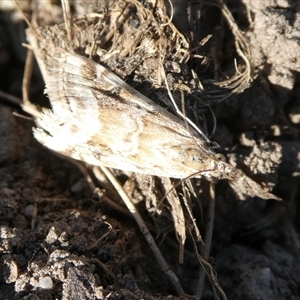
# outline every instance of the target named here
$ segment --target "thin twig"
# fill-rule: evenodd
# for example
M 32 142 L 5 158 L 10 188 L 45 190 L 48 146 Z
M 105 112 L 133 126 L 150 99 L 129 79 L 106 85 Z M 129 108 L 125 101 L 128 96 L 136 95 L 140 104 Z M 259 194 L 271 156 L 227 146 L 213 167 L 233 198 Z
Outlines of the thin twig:
M 194 245 L 195 252 L 197 255 L 198 261 L 202 268 L 200 271 L 198 283 L 196 292 L 195 297 L 197 299 L 201 299 L 203 291 L 204 284 L 205 274 L 207 275 L 214 293 L 215 300 L 221 300 L 219 299 L 228 300 L 225 293 L 219 284 L 217 278 L 216 273 L 213 267 L 209 261 L 209 259 L 212 237 L 215 212 L 215 188 L 214 183 L 210 182 L 209 185 L 209 193 L 210 203 L 208 213 L 208 217 L 206 230 L 205 235 L 205 247 L 203 257 L 199 255 L 196 243 L 193 238 L 192 240 Z
M 105 167 L 101 167 L 102 170 L 108 178 L 115 188 L 124 202 L 130 212 L 139 226 L 141 231 L 145 237 L 157 260 L 161 266 L 163 270 L 170 280 L 179 295 L 184 295 L 183 290 L 179 281 L 179 280 L 175 274 L 169 267 L 167 263 L 163 257 L 161 253 L 152 236 L 144 222 L 140 214 L 137 210 L 129 197 L 109 169 Z
M 22 99 L 19 98 L 13 95 L 7 93 L 1 90 L 0 91 L 0 97 L 4 99 L 8 102 L 13 104 L 21 106 L 22 102 Z
M 205 245 L 204 252 L 204 256 L 206 259 L 209 257 L 211 245 L 213 230 L 214 219 L 215 207 L 215 194 L 214 183 L 210 182 L 209 183 L 209 201 L 208 218 L 206 226 L 205 238 L 204 241 Z M 199 277 L 196 290 L 196 297 L 197 299 L 201 299 L 203 291 L 205 279 L 205 271 L 202 267 L 199 272 Z
M 62 0 L 61 3 L 62 3 L 62 7 L 65 23 L 66 28 L 67 32 L 68 41 L 72 41 L 73 34 L 72 31 L 72 17 L 70 7 L 69 0 Z

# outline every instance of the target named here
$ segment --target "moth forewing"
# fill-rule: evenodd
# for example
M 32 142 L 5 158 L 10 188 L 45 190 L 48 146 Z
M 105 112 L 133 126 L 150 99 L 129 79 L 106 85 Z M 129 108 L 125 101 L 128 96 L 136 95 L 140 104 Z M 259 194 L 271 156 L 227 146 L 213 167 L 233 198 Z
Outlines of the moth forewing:
M 166 177 L 183 178 L 200 171 L 208 171 L 203 175 L 212 176 L 212 171 L 222 167 L 229 174 L 232 168 L 214 158 L 214 154 L 192 128 L 187 128 L 185 123 L 131 87 L 117 76 L 92 60 L 76 54 L 51 44 L 46 48 L 41 48 L 38 37 L 29 28 L 27 36 L 39 63 L 43 65 L 43 75 L 46 85 L 46 90 L 52 106 L 52 111 L 45 111 L 44 117 L 38 122 L 44 130 L 35 130 L 35 137 L 47 147 L 64 155 L 96 165 L 100 165 L 125 170 Z

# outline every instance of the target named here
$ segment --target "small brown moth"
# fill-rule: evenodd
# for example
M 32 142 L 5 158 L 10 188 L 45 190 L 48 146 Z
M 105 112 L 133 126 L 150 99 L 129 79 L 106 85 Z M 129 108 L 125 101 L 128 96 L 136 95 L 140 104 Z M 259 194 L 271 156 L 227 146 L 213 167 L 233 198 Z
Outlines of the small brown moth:
M 131 87 L 107 69 L 91 60 L 57 47 L 45 51 L 37 47 L 36 41 L 32 39 L 32 35 L 27 35 L 37 57 L 43 55 L 46 66 L 44 77 L 46 84 L 46 91 L 51 101 L 52 110 L 43 110 L 43 117 L 37 120 L 41 128 L 34 130 L 34 134 L 38 141 L 47 147 L 64 155 L 95 165 L 102 165 L 118 169 L 166 177 L 184 178 L 200 171 L 207 177 L 232 178 L 233 167 L 215 158 L 214 154 L 192 128 L 187 129 L 185 123 Z
M 216 158 L 215 154 L 208 146 L 206 141 L 192 128 L 187 128 L 185 122 L 170 113 L 134 89 L 104 67 L 63 47 L 64 41 L 60 41 L 60 45 L 48 42 L 53 40 L 50 33 L 42 29 L 30 27 L 27 31 L 27 38 L 40 66 L 46 85 L 46 91 L 51 103 L 52 109 L 43 109 L 43 115 L 36 120 L 38 128 L 34 130 L 34 136 L 41 143 L 47 147 L 66 156 L 92 164 L 130 171 L 165 177 L 186 178 L 192 175 L 210 178 L 227 179 L 233 182 L 242 181 L 246 186 L 247 195 L 274 199 L 274 195 L 263 190 L 261 186 L 241 172 L 230 165 Z

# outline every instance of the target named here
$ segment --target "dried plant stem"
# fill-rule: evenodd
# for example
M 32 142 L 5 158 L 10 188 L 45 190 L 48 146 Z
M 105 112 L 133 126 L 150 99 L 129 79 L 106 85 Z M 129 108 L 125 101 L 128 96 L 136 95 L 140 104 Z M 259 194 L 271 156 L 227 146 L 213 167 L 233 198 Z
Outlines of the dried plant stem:
M 236 51 L 238 55 L 243 61 L 244 66 L 244 70 L 239 72 L 236 65 L 236 74 L 232 77 L 224 81 L 215 84 L 221 88 L 225 88 L 230 90 L 230 92 L 226 94 L 216 94 L 218 93 L 217 89 L 210 93 L 214 100 L 220 101 L 224 100 L 233 94 L 242 92 L 246 88 L 252 80 L 251 75 L 252 70 L 250 61 L 251 59 L 251 53 L 250 48 L 247 41 L 238 27 L 231 13 L 227 7 L 223 0 L 213 0 L 204 2 L 204 5 L 208 5 L 213 6 L 219 8 L 229 27 L 235 39 L 235 45 Z
M 19 98 L 13 95 L 7 93 L 1 90 L 0 91 L 0 97 L 4 99 L 10 103 L 17 105 L 21 105 L 22 103 L 22 99 Z
M 72 16 L 70 8 L 69 0 L 63 0 L 62 2 L 61 0 L 63 11 L 64 17 L 66 29 L 67 31 L 67 36 L 69 41 L 72 41 Z
M 28 49 L 25 66 L 22 84 L 22 94 L 23 102 L 21 103 L 20 104 L 23 110 L 35 118 L 40 117 L 40 113 L 37 109 L 36 106 L 31 103 L 29 99 L 29 90 L 30 86 L 33 67 L 33 59 L 34 61 L 33 51 L 30 49 Z
M 152 236 L 144 222 L 140 214 L 135 207 L 131 200 L 115 177 L 110 171 L 107 167 L 101 167 L 102 170 L 113 185 L 123 200 L 125 204 L 139 226 L 141 231 L 145 237 L 157 260 L 173 285 L 176 291 L 180 295 L 184 295 L 183 290 L 179 281 L 179 280 L 175 274 L 169 267 L 162 255 Z
M 209 201 L 208 218 L 206 228 L 204 243 L 205 243 L 204 254 L 204 259 L 208 259 L 210 253 L 212 237 L 215 212 L 215 192 L 214 183 L 210 182 L 209 183 Z M 205 275 L 206 271 L 204 267 L 204 266 L 200 269 L 199 273 L 199 277 L 197 286 L 196 291 L 196 299 L 201 299 L 201 298 L 203 291 L 205 279 Z

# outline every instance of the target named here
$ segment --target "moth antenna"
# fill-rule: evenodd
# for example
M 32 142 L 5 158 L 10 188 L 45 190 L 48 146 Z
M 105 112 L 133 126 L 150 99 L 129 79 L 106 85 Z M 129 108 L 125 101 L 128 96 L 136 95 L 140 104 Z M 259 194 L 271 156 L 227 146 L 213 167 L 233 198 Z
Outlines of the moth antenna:
M 179 109 L 169 88 L 168 82 L 167 81 L 166 74 L 164 70 L 164 68 L 162 65 L 162 75 L 164 78 L 165 83 L 168 93 L 169 96 L 175 109 L 177 114 L 195 130 L 199 133 L 199 134 L 205 141 L 205 142 L 209 143 L 210 141 L 207 137 L 199 128 L 196 124 L 191 121 L 188 117 L 184 116 L 180 110 Z
M 63 12 L 65 23 L 66 28 L 67 32 L 67 36 L 69 41 L 72 41 L 72 35 L 73 37 L 72 30 L 72 16 L 70 8 L 69 0 L 61 0 L 63 11 Z
M 29 20 L 18 3 L 17 0 L 14 0 L 14 2 L 17 8 L 22 15 L 24 20 L 27 24 L 30 29 L 36 36 L 36 37 L 40 37 L 39 36 L 38 30 L 37 32 L 38 27 L 35 22 L 30 22 Z

